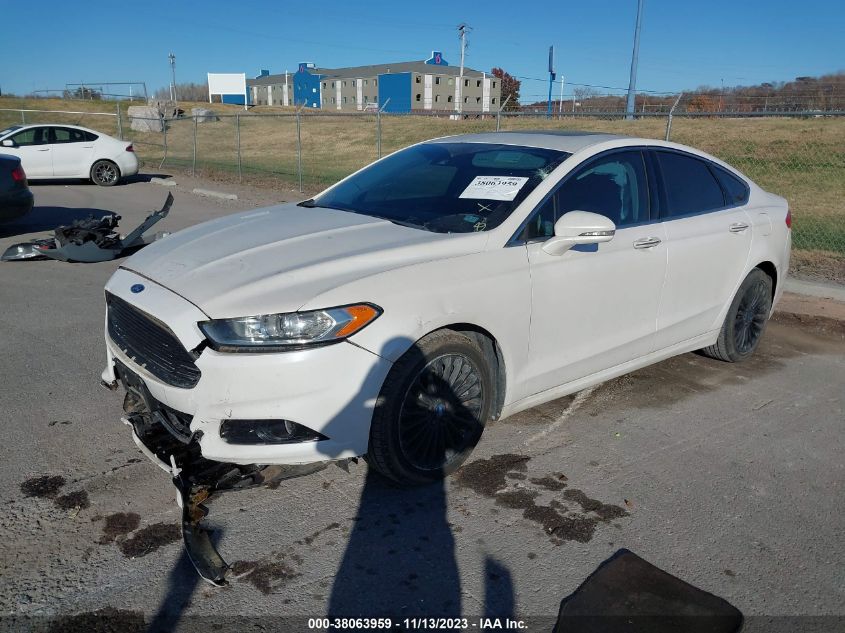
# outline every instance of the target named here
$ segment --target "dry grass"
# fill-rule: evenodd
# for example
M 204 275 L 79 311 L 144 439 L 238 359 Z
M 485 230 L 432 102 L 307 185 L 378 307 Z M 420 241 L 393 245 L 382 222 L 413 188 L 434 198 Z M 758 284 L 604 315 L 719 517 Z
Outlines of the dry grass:
M 826 251 L 834 258 L 833 268 L 845 266 L 838 258 L 845 255 L 845 118 L 764 118 L 744 119 L 674 118 L 671 140 L 700 148 L 737 167 L 763 187 L 787 198 L 793 211 L 795 248 Z M 297 124 L 291 108 L 260 106 L 245 112 L 241 106 L 215 104 L 210 107 L 223 116 L 217 121 L 196 125 L 196 170 L 218 178 L 237 178 L 238 134 L 235 115 L 239 115 L 241 172 L 247 179 L 259 179 L 288 188 L 297 183 Z M 317 191 L 377 158 L 377 131 L 375 114 L 332 116 L 305 111 L 301 119 L 303 185 L 307 191 Z M 381 117 L 383 155 L 424 139 L 454 134 L 496 130 L 495 118 L 458 120 L 432 117 L 390 115 Z M 665 119 L 653 118 L 632 121 L 573 118 L 556 119 L 503 117 L 502 130 L 537 129 L 572 129 L 618 133 L 649 138 L 664 138 Z M 189 118 L 168 123 L 166 167 L 191 167 L 194 155 L 194 124 Z M 116 104 L 111 102 L 0 98 L 0 108 L 32 108 L 115 113 Z M 149 168 L 157 167 L 164 156 L 164 135 L 130 131 L 124 102 L 122 107 L 124 135 L 132 141 Z M 85 115 L 38 115 L 27 113 L 27 121 L 77 123 L 115 135 L 116 117 Z M 20 114 L 0 111 L 0 124 L 20 122 Z M 192 105 L 209 106 L 204 104 L 182 104 L 187 112 Z

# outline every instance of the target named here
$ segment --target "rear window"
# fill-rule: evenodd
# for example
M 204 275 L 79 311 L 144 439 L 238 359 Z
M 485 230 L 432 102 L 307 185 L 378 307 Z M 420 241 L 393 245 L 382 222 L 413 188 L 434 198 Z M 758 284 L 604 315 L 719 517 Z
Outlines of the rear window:
M 729 205 L 741 205 L 746 203 L 749 198 L 749 188 L 746 183 L 726 170 L 716 165 L 711 164 L 711 168 L 721 183 L 727 197 Z
M 726 206 L 722 188 L 710 170 L 707 163 L 695 157 L 675 152 L 656 151 L 667 200 L 669 217 L 712 211 Z
M 306 205 L 331 208 L 372 216 L 434 232 L 459 233 L 490 230 L 501 224 L 533 189 L 545 179 L 570 154 L 551 149 L 480 143 L 428 143 L 407 148 L 363 170 Z

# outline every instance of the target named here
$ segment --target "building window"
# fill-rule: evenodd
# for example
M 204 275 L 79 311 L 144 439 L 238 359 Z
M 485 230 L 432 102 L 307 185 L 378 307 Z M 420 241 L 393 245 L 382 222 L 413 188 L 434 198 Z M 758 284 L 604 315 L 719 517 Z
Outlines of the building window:
M 481 80 L 477 80 L 477 87 L 481 87 Z
M 418 75 L 416 75 L 415 80 L 416 83 L 420 83 L 421 81 L 421 77 Z
M 327 83 L 325 82 L 324 83 L 323 81 L 322 86 L 324 89 L 327 87 Z
M 476 103 L 480 103 L 481 99 L 481 97 L 476 97 Z
M 377 83 L 377 79 L 374 79 L 374 86 L 375 86 L 379 85 Z
M 464 100 L 463 98 L 464 103 L 468 103 L 468 97 L 464 97 Z
M 334 104 L 336 103 L 335 97 L 332 97 L 331 99 L 331 103 Z
M 451 86 L 455 83 L 454 82 L 453 78 L 449 78 L 448 81 L 448 85 Z
M 492 83 L 492 88 L 496 88 L 496 83 L 494 80 Z
M 435 84 L 438 85 L 440 84 L 440 79 L 442 79 L 438 76 L 439 77 L 435 77 Z
M 347 98 L 345 95 L 343 98 L 343 103 L 347 103 Z
M 451 95 L 447 97 L 447 102 L 450 103 L 453 101 L 453 97 Z
M 335 82 L 331 82 L 331 88 L 334 89 L 335 87 Z
M 435 102 L 439 102 L 440 95 L 435 95 Z
M 363 80 L 363 85 L 366 86 L 368 85 L 368 80 L 366 79 Z
M 492 104 L 496 104 L 496 97 L 492 97 L 491 102 Z
M 421 94 L 417 93 L 415 97 L 415 99 L 418 103 L 421 99 Z
M 466 79 L 464 81 L 464 87 L 469 87 L 469 81 L 470 80 Z

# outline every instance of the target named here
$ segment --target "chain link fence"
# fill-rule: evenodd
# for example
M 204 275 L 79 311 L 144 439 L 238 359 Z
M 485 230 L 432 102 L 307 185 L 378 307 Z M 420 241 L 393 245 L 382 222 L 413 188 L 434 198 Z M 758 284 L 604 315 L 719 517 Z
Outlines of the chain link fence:
M 448 113 L 416 114 L 300 112 L 255 108 L 246 114 L 218 114 L 208 120 L 191 117 L 154 121 L 161 124 L 161 132 L 134 131 L 125 113 L 61 112 L 0 110 L 0 126 L 24 123 L 70 123 L 83 125 L 133 142 L 147 172 L 180 169 L 216 178 L 263 183 L 312 194 L 388 153 L 426 139 L 455 134 L 501 130 L 539 129 L 596 131 L 670 140 L 699 148 L 731 164 L 767 190 L 787 198 L 793 214 L 793 268 L 806 276 L 845 281 L 845 112 L 789 112 L 739 115 L 735 113 L 639 113 L 630 121 L 621 113 L 555 113 L 551 115 L 521 112 L 495 112 L 456 118 Z

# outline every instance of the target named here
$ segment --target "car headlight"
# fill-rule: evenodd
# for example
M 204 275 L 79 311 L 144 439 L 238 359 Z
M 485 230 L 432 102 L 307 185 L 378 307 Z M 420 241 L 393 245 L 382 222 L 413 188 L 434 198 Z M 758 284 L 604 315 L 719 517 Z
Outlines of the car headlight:
M 210 346 L 217 351 L 232 352 L 268 352 L 299 348 L 305 346 L 327 344 L 341 341 L 359 331 L 378 317 L 383 312 L 378 306 L 364 303 L 321 310 L 209 320 L 198 324 L 210 342 Z

